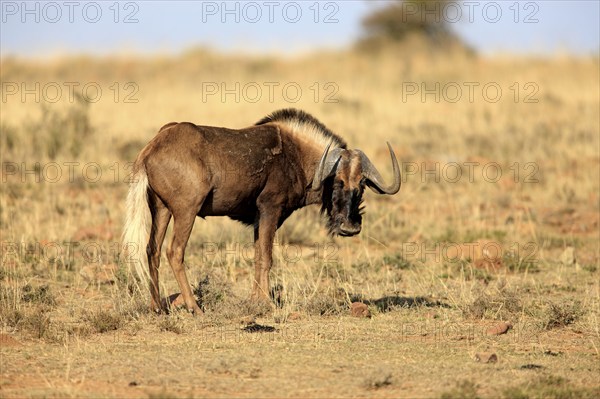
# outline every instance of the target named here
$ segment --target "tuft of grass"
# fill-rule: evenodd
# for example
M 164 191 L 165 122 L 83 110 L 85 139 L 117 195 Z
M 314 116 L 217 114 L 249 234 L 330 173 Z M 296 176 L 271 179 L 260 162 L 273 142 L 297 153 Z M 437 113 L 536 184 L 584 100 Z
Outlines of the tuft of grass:
M 24 310 L 2 307 L 0 314 L 0 327 L 8 327 L 14 330 L 18 330 L 21 334 L 38 339 L 56 338 L 52 328 L 53 326 L 51 318 L 49 314 L 50 309 L 46 306 L 37 306 Z
M 379 271 L 377 263 L 373 264 L 371 262 L 363 260 L 358 260 L 360 261 L 354 262 L 351 264 L 351 268 L 356 270 L 359 273 L 366 273 L 370 271 Z
M 0 309 L 0 326 L 14 328 L 18 326 L 20 322 L 24 319 L 25 315 L 21 310 L 16 309 L 6 308 L 3 305 Z
M 25 316 L 21 321 L 22 329 L 32 334 L 36 338 L 40 339 L 44 338 L 49 337 L 51 322 L 51 318 L 46 312 L 42 311 L 36 311 L 26 314 Z
M 506 399 L 523 399 L 527 398 L 534 399 L 591 399 L 600 397 L 600 387 L 575 387 L 566 379 L 559 376 L 550 375 L 546 376 L 542 376 L 531 382 L 524 383 L 520 385 L 507 388 L 502 393 L 502 397 Z
M 271 303 L 267 301 L 261 302 L 257 302 L 242 298 L 234 294 L 231 283 L 217 270 L 202 274 L 197 284 L 193 289 L 199 305 L 213 321 L 218 320 L 229 320 L 249 315 L 260 316 L 264 315 L 271 311 Z
M 24 302 L 52 306 L 56 305 L 56 301 L 48 285 L 45 285 L 37 287 L 27 284 L 22 288 L 21 293 L 21 300 Z
M 344 266 L 339 263 L 334 262 L 330 263 L 323 264 L 323 276 L 338 282 L 345 282 L 349 280 L 349 274 Z
M 194 289 L 194 293 L 198 299 L 198 302 L 202 309 L 206 311 L 214 311 L 224 304 L 226 302 L 230 301 L 234 296 L 230 285 L 225 278 L 215 273 L 205 273 L 200 276 L 198 283 Z
M 540 271 L 539 266 L 537 260 L 529 256 L 522 257 L 518 253 L 510 252 L 506 252 L 503 256 L 502 261 L 506 268 L 511 271 L 517 273 L 521 272 L 528 273 L 535 273 Z
M 555 328 L 565 327 L 574 323 L 582 316 L 584 312 L 580 301 L 569 300 L 559 303 L 550 302 L 545 311 L 544 329 L 549 330 Z
M 167 316 L 162 319 L 159 323 L 159 327 L 161 331 L 165 331 L 172 332 L 176 334 L 182 334 L 185 330 L 183 322 L 179 317 L 175 317 Z
M 366 378 L 363 385 L 368 389 L 375 390 L 389 386 L 393 384 L 393 377 L 391 373 L 384 370 L 378 370 Z
M 14 310 L 18 309 L 21 302 L 21 285 L 13 283 L 9 284 L 3 282 L 0 286 L 0 312 L 4 312 L 10 310 Z
M 213 374 L 221 374 L 228 375 L 233 374 L 240 365 L 234 363 L 222 358 L 216 358 L 210 362 L 206 367 L 206 372 Z
M 311 297 L 307 298 L 304 304 L 303 309 L 306 313 L 314 315 L 325 316 L 339 315 L 347 311 L 348 307 L 347 297 L 346 297 L 345 293 L 340 290 L 331 289 L 327 290 L 322 289 L 316 292 Z
M 384 255 L 383 260 L 382 258 L 383 263 L 391 266 L 397 269 L 404 270 L 413 268 L 413 263 L 406 259 L 404 257 L 402 254 L 397 253 L 392 255 Z
M 50 336 L 51 319 L 49 314 L 56 302 L 48 286 L 35 287 L 29 284 L 22 285 L 16 281 L 9 284 L 4 284 L 0 285 L 0 326 L 18 330 L 25 334 L 30 335 L 39 339 L 46 338 Z
M 489 284 L 496 277 L 487 270 L 474 267 L 473 263 L 465 260 L 461 260 L 451 265 L 451 270 L 454 269 L 453 275 L 457 277 L 462 275 L 468 281 L 480 281 L 485 284 Z
M 473 381 L 469 380 L 463 380 L 457 382 L 455 387 L 448 391 L 441 394 L 440 399 L 478 399 L 479 397 L 477 393 L 477 385 Z
M 340 313 L 340 307 L 337 301 L 329 296 L 323 296 L 317 295 L 310 300 L 306 303 L 305 310 L 310 314 L 322 316 L 334 315 Z
M 519 295 L 516 291 L 508 290 L 501 290 L 496 294 L 492 294 L 482 293 L 462 309 L 464 318 L 484 319 L 505 320 L 517 317 L 524 309 L 522 302 Z
M 582 269 L 588 272 L 593 273 L 597 272 L 598 270 L 598 269 L 597 265 L 593 264 L 584 264 L 583 266 L 582 264 Z
M 105 333 L 105 332 L 117 330 L 123 325 L 124 321 L 123 315 L 114 311 L 102 310 L 98 310 L 85 317 L 85 320 L 93 330 L 97 333 Z

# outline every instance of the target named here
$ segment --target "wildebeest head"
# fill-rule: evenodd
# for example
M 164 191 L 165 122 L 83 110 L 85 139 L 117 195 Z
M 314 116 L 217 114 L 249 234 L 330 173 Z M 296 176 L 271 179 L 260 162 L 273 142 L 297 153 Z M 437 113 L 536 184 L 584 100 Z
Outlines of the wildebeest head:
M 392 161 L 394 181 L 390 186 L 385 185 L 380 174 L 365 154 L 359 150 L 349 150 L 337 147 L 330 150 L 331 144 L 327 146 L 321 158 L 313 179 L 312 188 L 317 191 L 323 186 L 323 209 L 328 215 L 328 227 L 331 233 L 343 236 L 352 236 L 357 234 L 361 231 L 362 221 L 362 209 L 361 204 L 365 186 L 369 186 L 375 193 L 393 195 L 399 191 L 401 184 L 400 171 L 396 157 L 389 143 L 387 143 Z

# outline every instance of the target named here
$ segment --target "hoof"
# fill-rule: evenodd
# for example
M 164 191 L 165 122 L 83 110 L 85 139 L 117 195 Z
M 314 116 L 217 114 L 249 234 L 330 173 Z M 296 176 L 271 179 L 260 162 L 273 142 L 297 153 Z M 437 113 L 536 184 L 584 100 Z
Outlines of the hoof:
M 188 313 L 189 312 L 195 317 L 199 317 L 203 315 L 204 313 L 201 308 L 197 305 L 194 306 L 188 309 Z
M 253 291 L 249 299 L 252 302 L 260 303 L 259 302 L 271 303 L 272 301 L 271 297 L 266 293 L 262 291 Z
M 163 314 L 167 314 L 169 313 L 167 308 L 161 304 L 160 306 L 157 305 L 153 303 L 150 306 L 150 308 L 151 312 L 157 315 Z

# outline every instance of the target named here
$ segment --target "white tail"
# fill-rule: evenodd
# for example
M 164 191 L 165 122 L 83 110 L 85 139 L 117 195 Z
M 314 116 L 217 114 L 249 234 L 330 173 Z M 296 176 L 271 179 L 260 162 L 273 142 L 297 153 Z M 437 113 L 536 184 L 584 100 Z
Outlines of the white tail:
M 133 263 L 137 275 L 142 283 L 149 281 L 149 273 L 147 261 L 146 248 L 149 237 L 149 231 L 151 224 L 151 217 L 147 199 L 148 181 L 147 175 L 145 170 L 142 166 L 133 176 L 132 182 L 130 185 L 126 201 L 126 217 L 122 240 L 123 254 L 129 266 Z

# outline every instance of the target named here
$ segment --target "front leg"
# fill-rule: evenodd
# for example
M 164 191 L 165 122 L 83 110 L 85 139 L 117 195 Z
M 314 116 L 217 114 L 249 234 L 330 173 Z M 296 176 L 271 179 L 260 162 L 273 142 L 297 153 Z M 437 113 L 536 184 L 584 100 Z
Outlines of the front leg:
M 258 301 L 265 300 L 269 300 L 270 291 L 269 280 L 269 274 L 272 264 L 272 255 L 273 243 L 277 226 L 278 219 L 281 212 L 274 209 L 265 209 L 259 216 L 257 222 L 254 227 L 255 253 L 255 277 L 253 286 L 252 299 Z

